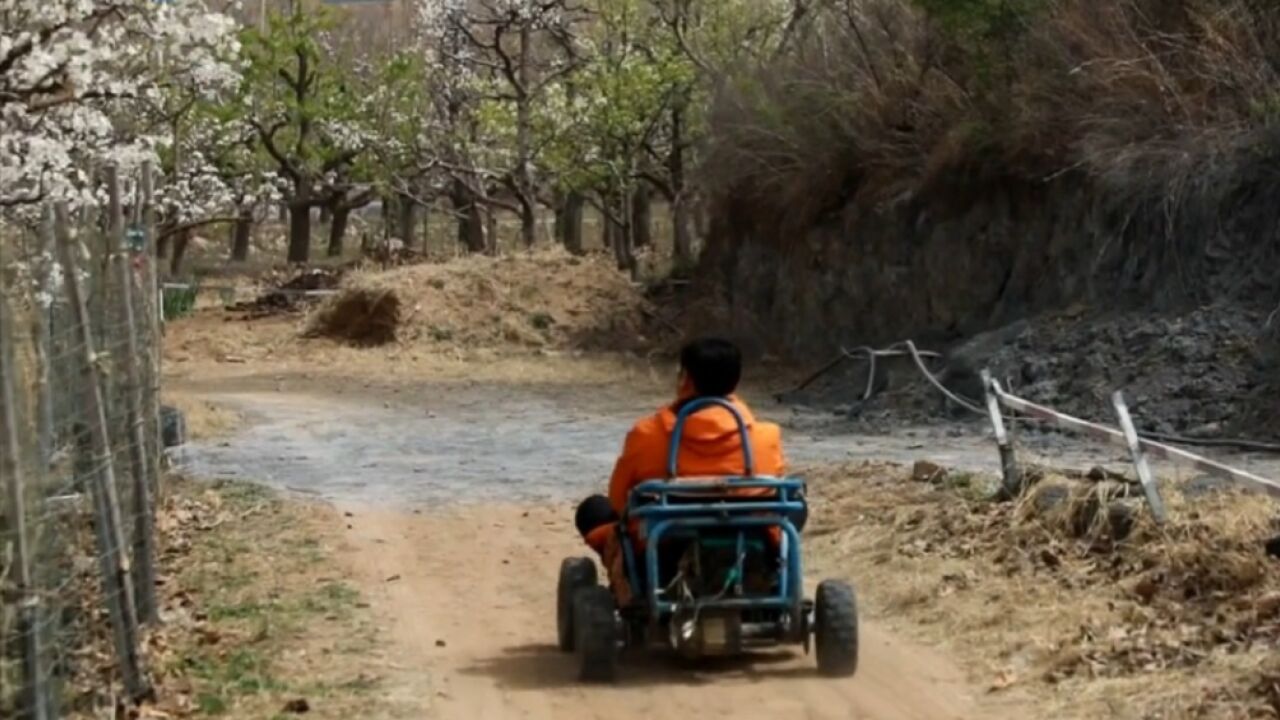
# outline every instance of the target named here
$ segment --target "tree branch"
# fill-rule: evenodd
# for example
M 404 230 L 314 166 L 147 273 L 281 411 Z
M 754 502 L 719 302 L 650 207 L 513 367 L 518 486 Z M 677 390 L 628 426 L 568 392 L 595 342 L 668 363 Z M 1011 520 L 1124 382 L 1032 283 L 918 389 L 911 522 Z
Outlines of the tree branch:
M 217 217 L 197 221 L 193 221 L 169 227 L 161 231 L 158 235 L 159 239 L 166 239 L 188 231 L 212 225 L 234 223 L 240 220 L 238 217 Z
M 288 124 L 286 120 L 278 120 L 270 129 L 264 126 L 256 119 L 250 119 L 250 123 L 258 133 L 264 147 L 279 166 L 281 171 L 296 183 L 301 181 L 301 174 L 295 163 L 281 151 L 275 142 L 275 135 Z

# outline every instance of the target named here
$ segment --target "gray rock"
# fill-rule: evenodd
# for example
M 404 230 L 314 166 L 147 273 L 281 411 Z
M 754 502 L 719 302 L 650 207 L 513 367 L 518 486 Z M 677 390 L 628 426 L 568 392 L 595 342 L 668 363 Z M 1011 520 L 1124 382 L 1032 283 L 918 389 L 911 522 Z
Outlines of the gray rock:
M 1044 485 L 1035 491 L 1032 501 L 1038 514 L 1043 515 L 1051 512 L 1068 501 L 1070 497 L 1070 488 L 1060 485 Z
M 1232 484 L 1228 481 L 1218 477 L 1209 475 L 1199 475 L 1183 485 L 1181 489 L 1184 496 L 1191 498 L 1202 497 L 1225 491 L 1231 488 Z

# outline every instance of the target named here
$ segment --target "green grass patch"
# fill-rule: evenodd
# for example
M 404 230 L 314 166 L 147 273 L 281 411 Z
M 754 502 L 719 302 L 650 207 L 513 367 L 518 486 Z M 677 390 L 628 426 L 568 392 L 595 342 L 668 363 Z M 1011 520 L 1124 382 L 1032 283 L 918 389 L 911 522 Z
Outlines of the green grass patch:
M 359 601 L 359 592 L 344 583 L 336 582 L 328 582 L 319 586 L 316 591 L 305 597 L 301 603 L 300 608 L 303 612 L 328 615 L 336 615 L 343 617 L 353 609 Z
M 359 591 L 332 570 L 332 556 L 321 526 L 309 522 L 313 508 L 281 499 L 272 489 L 249 483 L 226 481 L 213 484 L 191 484 L 178 492 L 189 492 L 194 507 L 206 513 L 186 531 L 191 552 L 172 571 L 177 585 L 194 599 L 199 632 L 182 633 L 172 640 L 173 652 L 160 660 L 163 674 L 188 678 L 195 712 L 205 717 L 270 718 L 291 698 L 324 699 L 327 706 L 349 708 L 373 701 L 365 696 L 378 679 L 353 672 L 364 664 L 356 661 L 374 647 L 375 632 L 356 613 L 361 604 Z M 347 663 L 317 662 L 304 652 L 301 661 L 282 662 L 297 649 L 307 650 L 318 641 L 326 658 Z
M 223 656 L 207 653 L 189 657 L 184 661 L 192 677 L 198 680 L 204 687 L 197 695 L 197 708 L 205 715 L 224 715 L 233 705 L 236 698 L 267 692 L 281 692 L 288 690 L 288 686 L 273 675 L 268 662 L 256 650 L 239 648 Z

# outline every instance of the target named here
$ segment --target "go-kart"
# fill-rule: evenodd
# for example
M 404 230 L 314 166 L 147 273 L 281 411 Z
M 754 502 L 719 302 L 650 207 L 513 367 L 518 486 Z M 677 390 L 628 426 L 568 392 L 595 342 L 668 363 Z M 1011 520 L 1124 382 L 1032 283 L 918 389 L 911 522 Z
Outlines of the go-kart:
M 645 482 L 633 488 L 617 529 L 631 600 L 621 607 L 610 589 L 599 584 L 595 560 L 588 558 L 567 558 L 561 565 L 557 597 L 557 626 L 561 651 L 577 653 L 581 680 L 605 682 L 615 679 L 620 652 L 627 648 L 664 646 L 687 658 L 739 655 L 751 649 L 791 644 L 803 646 L 807 655 L 813 642 L 819 673 L 836 678 L 855 674 L 858 656 L 858 626 L 855 594 L 850 584 L 830 579 L 819 584 L 813 600 L 805 598 L 800 534 L 794 522 L 806 512 L 805 485 L 799 478 L 755 476 L 747 427 L 733 404 L 721 398 L 702 398 L 687 404 L 678 413 L 668 451 L 668 479 Z M 678 478 L 677 459 L 684 425 L 690 415 L 711 407 L 725 408 L 736 418 L 743 450 L 745 475 L 738 477 Z M 642 544 L 627 530 L 636 524 Z

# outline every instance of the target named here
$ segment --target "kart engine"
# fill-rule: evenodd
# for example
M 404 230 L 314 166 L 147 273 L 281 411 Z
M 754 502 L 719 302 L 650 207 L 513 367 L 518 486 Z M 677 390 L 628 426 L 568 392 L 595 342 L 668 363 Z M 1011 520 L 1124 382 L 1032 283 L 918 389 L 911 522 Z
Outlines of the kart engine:
M 762 567 L 762 559 L 752 553 L 740 552 L 736 544 L 717 544 L 695 541 L 689 544 L 680 560 L 678 572 L 671 588 L 680 599 L 677 610 L 671 617 L 669 628 L 669 643 L 680 654 L 690 658 L 738 654 L 744 647 L 742 615 L 741 611 L 703 608 L 704 603 L 768 589 L 767 568 Z

